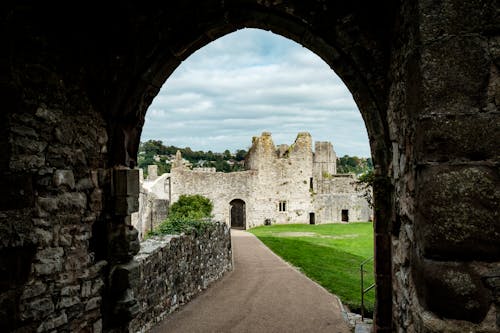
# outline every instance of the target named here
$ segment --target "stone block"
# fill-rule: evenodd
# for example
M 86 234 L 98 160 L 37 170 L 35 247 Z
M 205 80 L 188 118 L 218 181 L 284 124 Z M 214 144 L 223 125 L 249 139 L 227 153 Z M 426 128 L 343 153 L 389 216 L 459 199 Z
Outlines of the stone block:
M 420 120 L 416 126 L 416 144 L 417 158 L 420 162 L 437 161 L 462 160 L 478 161 L 490 159 L 495 160 L 500 160 L 500 114 L 478 114 L 472 122 L 469 116 L 456 116 L 451 117 L 441 116 L 435 116 L 431 118 Z
M 139 210 L 139 202 L 138 197 L 132 196 L 118 196 L 116 197 L 115 198 L 115 209 L 114 211 L 115 215 L 122 216 L 127 216 Z
M 488 30 L 492 29 L 491 22 L 497 22 L 496 27 L 500 28 L 495 0 L 486 0 L 464 1 L 448 0 L 442 1 L 427 0 L 419 2 L 421 10 L 425 14 L 421 16 L 421 25 L 420 30 L 423 40 L 427 41 L 446 36 L 476 33 L 482 30 Z
M 81 297 L 83 297 L 85 298 L 90 296 L 91 294 L 92 282 L 90 281 L 86 281 L 82 283 L 81 290 Z
M 127 289 L 133 286 L 137 285 L 140 279 L 140 267 L 137 261 L 132 261 L 126 264 L 118 265 L 112 268 L 111 277 L 111 282 L 110 287 L 114 293 L 122 293 Z
M 114 194 L 116 196 L 128 196 L 139 197 L 139 169 L 113 169 Z
M 57 197 L 57 202 L 59 209 L 65 210 L 66 212 L 71 211 L 81 211 L 87 208 L 87 198 L 84 193 L 76 192 L 69 193 L 64 193 L 58 196 Z
M 45 317 L 49 314 L 53 312 L 55 308 L 51 298 L 46 297 L 44 298 L 38 298 L 32 301 L 21 304 L 21 314 L 20 316 L 22 320 L 26 320 L 30 319 L 34 320 L 38 320 Z
M 484 93 L 488 83 L 490 71 L 490 64 L 483 40 L 473 37 L 452 37 L 441 39 L 423 47 L 421 57 L 422 86 L 423 110 L 423 115 L 436 114 L 455 114 L 475 112 L 479 110 L 483 104 Z
M 57 127 L 54 131 L 54 135 L 55 137 L 60 143 L 65 144 L 71 144 L 74 140 L 75 137 L 74 132 L 74 128 L 70 126 L 59 126 L 61 127 Z
M 17 137 L 11 141 L 11 148 L 13 152 L 17 155 L 38 155 L 42 153 L 48 145 L 47 142 L 42 141 L 25 137 Z
M 72 170 L 57 170 L 54 172 L 53 179 L 53 185 L 57 187 L 64 185 L 65 185 L 71 189 L 75 189 L 75 181 L 74 177 L 73 172 Z
M 92 333 L 101 333 L 102 331 L 102 321 L 100 318 L 99 320 L 93 323 L 93 329 Z
M 138 232 L 133 226 L 127 225 L 121 224 L 123 225 L 117 225 L 113 231 L 110 235 L 109 244 L 109 250 L 110 256 L 114 261 L 119 262 L 127 262 L 132 259 L 134 255 L 138 253 L 140 248 L 140 243 L 138 239 Z
M 40 228 L 34 228 L 33 231 L 33 242 L 42 246 L 50 246 L 53 239 L 53 233 L 44 229 Z
M 442 318 L 466 320 L 471 322 L 478 323 L 482 321 L 486 315 L 490 307 L 491 299 L 491 294 L 482 282 L 480 276 L 466 265 L 462 263 L 435 261 L 425 259 L 415 265 L 413 274 L 415 278 L 418 295 L 420 299 L 420 304 L 437 315 Z
M 85 311 L 89 311 L 95 309 L 99 307 L 101 302 L 101 298 L 99 295 L 98 297 L 94 297 L 88 300 L 85 305 Z
M 96 187 L 93 183 L 91 179 L 92 178 L 82 178 L 76 183 L 75 188 L 78 191 L 82 191 L 91 189 L 95 187 Z
M 102 200 L 103 202 L 102 195 L 102 190 L 95 188 L 90 195 L 89 202 L 89 204 L 91 211 L 96 212 L 98 212 L 102 210 Z
M 46 160 L 44 156 L 42 155 L 24 154 L 26 155 L 17 155 L 10 160 L 9 166 L 11 170 L 17 170 L 26 172 L 27 171 L 44 167 Z
M 148 174 L 147 179 L 150 180 L 154 180 L 158 178 L 158 166 L 156 165 L 148 165 L 147 170 L 148 168 Z
M 32 298 L 40 295 L 44 293 L 47 289 L 47 285 L 45 283 L 39 282 L 33 283 L 35 284 L 25 286 L 25 287 L 22 293 L 21 298 L 22 300 Z
M 64 311 L 59 315 L 58 316 L 54 316 L 46 320 L 44 320 L 37 330 L 37 333 L 40 333 L 54 330 L 54 329 L 59 327 L 69 322 L 66 314 Z
M 486 260 L 498 260 L 500 256 L 500 182 L 498 170 L 482 166 L 457 166 L 443 167 L 436 166 L 424 168 L 417 174 L 417 200 L 415 228 L 415 235 L 425 257 L 432 258 L 443 258 L 463 260 L 477 259 Z
M 46 212 L 51 212 L 56 211 L 58 207 L 57 205 L 57 201 L 55 198 L 47 197 L 38 197 L 37 200 L 37 206 L 42 210 Z
M 80 293 L 80 286 L 78 285 L 74 285 L 72 286 L 67 286 L 62 288 L 61 291 L 61 296 L 74 296 Z
M 67 297 L 61 297 L 57 305 L 57 308 L 68 308 L 81 302 L 80 298 L 77 296 L 71 296 Z

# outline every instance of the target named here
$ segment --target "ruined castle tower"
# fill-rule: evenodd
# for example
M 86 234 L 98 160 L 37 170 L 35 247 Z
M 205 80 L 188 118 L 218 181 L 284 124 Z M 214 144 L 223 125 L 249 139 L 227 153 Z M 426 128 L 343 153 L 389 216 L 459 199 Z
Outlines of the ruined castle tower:
M 337 157 L 331 142 L 321 141 L 315 141 L 315 148 L 313 164 L 313 176 L 317 179 L 321 179 L 337 173 L 336 168 L 336 161 Z

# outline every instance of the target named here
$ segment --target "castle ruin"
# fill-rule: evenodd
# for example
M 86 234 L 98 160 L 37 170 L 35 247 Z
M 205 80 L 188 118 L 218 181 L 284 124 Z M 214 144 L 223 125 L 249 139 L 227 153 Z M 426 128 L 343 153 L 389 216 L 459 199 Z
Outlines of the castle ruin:
M 214 40 L 242 28 L 261 28 L 294 40 L 318 55 L 336 72 L 352 93 L 366 125 L 374 166 L 374 190 L 375 292 L 374 331 L 378 333 L 397 332 L 499 332 L 500 325 L 500 36 L 499 2 L 494 0 L 332 1 L 268 0 L 197 1 L 185 0 L 157 2 L 101 2 L 98 11 L 92 2 L 5 2 L 0 12 L 4 44 L 0 69 L 0 94 L 2 101 L 0 116 L 0 259 L 0 331 L 117 332 L 127 326 L 137 307 L 132 291 L 137 282 L 137 233 L 130 225 L 130 214 L 136 211 L 138 187 L 137 152 L 147 109 L 160 88 L 184 59 Z M 110 271 L 128 278 L 128 283 L 114 283 Z
M 142 235 L 161 222 L 166 215 L 166 202 L 173 203 L 183 194 L 200 194 L 210 199 L 214 205 L 214 219 L 224 222 L 232 227 L 245 229 L 266 224 L 302 223 L 315 224 L 335 222 L 368 221 L 372 219 L 372 212 L 367 201 L 355 187 L 356 177 L 352 174 L 336 174 L 336 155 L 331 142 L 315 142 L 315 148 L 313 152 L 311 135 L 305 132 L 299 133 L 293 145 L 274 145 L 270 132 L 265 132 L 260 136 L 254 137 L 245 162 L 246 170 L 232 173 L 215 172 L 215 168 L 199 168 L 189 169 L 182 161 L 182 157 L 178 151 L 170 173 L 157 177 L 152 167 L 149 171 L 149 180 L 143 181 L 143 197 L 140 204 L 147 207 L 133 215 L 133 223 Z

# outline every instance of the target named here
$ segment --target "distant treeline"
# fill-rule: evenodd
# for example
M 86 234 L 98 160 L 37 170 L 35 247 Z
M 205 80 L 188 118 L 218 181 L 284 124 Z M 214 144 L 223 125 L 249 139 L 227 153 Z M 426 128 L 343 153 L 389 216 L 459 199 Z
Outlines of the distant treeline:
M 170 171 L 171 165 L 170 163 L 179 149 L 183 158 L 189 162 L 193 167 L 215 167 L 217 171 L 228 172 L 239 171 L 245 169 L 243 164 L 247 151 L 243 149 L 237 150 L 233 153 L 226 149 L 223 153 L 198 151 L 193 151 L 190 147 L 182 148 L 170 145 L 166 147 L 161 140 L 151 140 L 141 143 L 139 147 L 138 166 L 143 169 L 147 175 L 147 165 L 157 165 L 159 170 L 159 175 Z M 365 158 L 345 155 L 337 159 L 337 173 L 351 173 L 360 174 L 368 172 L 373 169 L 373 164 L 371 158 Z
M 181 152 L 183 158 L 196 167 L 215 167 L 217 171 L 230 172 L 243 170 L 243 162 L 247 152 L 246 150 L 238 150 L 232 153 L 227 149 L 222 153 L 198 151 L 194 151 L 189 147 L 182 148 L 170 145 L 166 147 L 161 140 L 150 140 L 145 142 L 141 142 L 139 147 L 138 166 L 143 169 L 146 175 L 148 165 L 158 165 L 158 169 L 159 174 L 170 172 L 171 164 L 167 163 L 173 160 L 177 151 Z
M 337 173 L 354 173 L 358 175 L 362 174 L 367 173 L 373 170 L 373 163 L 371 158 L 368 158 L 353 156 L 344 155 L 343 157 L 337 158 Z

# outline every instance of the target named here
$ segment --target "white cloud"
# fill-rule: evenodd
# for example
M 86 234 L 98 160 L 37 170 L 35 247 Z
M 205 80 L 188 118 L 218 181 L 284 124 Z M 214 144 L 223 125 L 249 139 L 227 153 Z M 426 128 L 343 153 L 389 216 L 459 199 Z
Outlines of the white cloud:
M 265 31 L 253 29 L 244 29 L 221 38 L 199 50 L 182 63 L 166 82 L 148 110 L 141 140 L 158 139 L 169 145 L 188 146 L 195 150 L 230 151 L 249 147 L 252 137 L 264 131 L 271 131 L 276 144 L 293 142 L 298 132 L 309 131 L 315 141 L 332 141 L 338 154 L 369 156 L 370 152 L 364 123 L 351 95 L 343 83 L 328 66 L 316 55 L 292 41 Z

